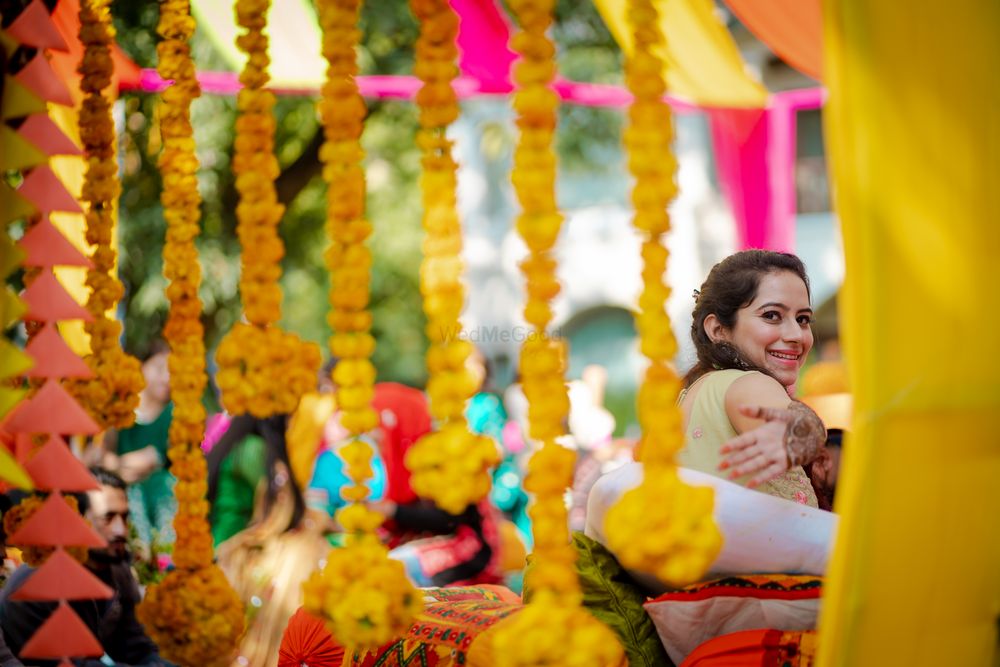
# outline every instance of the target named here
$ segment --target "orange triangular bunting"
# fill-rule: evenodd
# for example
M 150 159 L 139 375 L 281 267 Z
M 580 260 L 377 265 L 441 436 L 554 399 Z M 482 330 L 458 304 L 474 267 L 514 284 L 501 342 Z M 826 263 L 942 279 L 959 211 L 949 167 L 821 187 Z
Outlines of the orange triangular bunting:
M 37 113 L 47 113 L 47 108 L 45 102 L 17 81 L 13 76 L 8 75 L 4 77 L 3 94 L 0 100 L 0 115 L 4 120 L 13 118 L 17 118 Z
M 39 51 L 37 55 L 19 72 L 15 75 L 16 79 L 30 91 L 45 101 L 59 104 L 65 106 L 73 106 L 74 102 L 69 89 L 60 79 L 53 69 L 42 51 Z
M 16 531 L 8 537 L 8 543 L 18 545 L 55 546 L 83 546 L 91 548 L 107 547 L 106 541 L 90 527 L 81 515 L 73 510 L 58 491 L 50 494 L 40 508 Z
M 47 165 L 41 165 L 31 170 L 22 183 L 17 192 L 34 205 L 37 210 L 43 213 L 58 211 L 74 213 L 83 213 L 82 209 L 77 201 Z
M 30 399 L 19 404 L 11 415 L 6 427 L 8 431 L 16 433 L 39 433 L 64 435 L 68 434 L 93 435 L 99 431 L 99 427 L 94 421 L 63 387 L 56 380 L 48 380 L 39 392 Z
M 11 221 L 30 217 L 37 213 L 37 209 L 30 202 L 4 183 L 0 181 L 0 223 L 6 223 Z
M 81 305 L 76 302 L 59 282 L 50 269 L 44 269 L 21 295 L 21 299 L 27 306 L 28 310 L 23 317 L 27 320 L 34 321 L 51 321 L 81 319 L 89 322 L 93 320 L 93 316 Z
M 82 657 L 103 655 L 104 651 L 98 641 L 77 614 L 63 600 L 58 607 L 24 645 L 19 655 L 20 658 L 44 658 L 55 659 L 69 656 Z
M 15 130 L 7 125 L 0 125 L 0 146 L 2 150 L 0 154 L 0 169 L 11 170 L 24 170 L 32 168 L 47 162 L 49 156 L 32 143 L 28 141 Z
M 46 444 L 23 466 L 37 488 L 48 491 L 54 490 L 74 492 L 82 492 L 99 488 L 98 483 L 79 460 L 71 452 L 64 440 L 57 435 L 51 435 Z
M 88 365 L 78 356 L 74 353 L 60 335 L 54 323 L 48 322 L 29 342 L 24 350 L 34 358 L 35 364 L 28 372 L 28 377 L 51 378 L 91 378 L 94 374 Z
M 57 548 L 53 554 L 27 580 L 10 598 L 16 600 L 27 601 L 101 599 L 109 599 L 114 591 L 61 548 Z
M 47 10 L 41 0 L 33 0 L 17 17 L 6 30 L 9 35 L 20 43 L 40 49 L 49 48 L 61 51 L 66 51 L 68 46 L 53 23 Z
M 48 155 L 82 155 L 82 149 L 62 131 L 56 123 L 45 113 L 38 113 L 28 117 L 18 129 L 18 133 L 23 139 L 32 144 Z
M 21 262 L 28 265 L 46 267 L 57 266 L 80 266 L 91 268 L 93 263 L 51 223 L 47 217 L 43 217 L 40 221 L 30 228 L 18 243 L 19 247 L 26 252 L 26 256 Z

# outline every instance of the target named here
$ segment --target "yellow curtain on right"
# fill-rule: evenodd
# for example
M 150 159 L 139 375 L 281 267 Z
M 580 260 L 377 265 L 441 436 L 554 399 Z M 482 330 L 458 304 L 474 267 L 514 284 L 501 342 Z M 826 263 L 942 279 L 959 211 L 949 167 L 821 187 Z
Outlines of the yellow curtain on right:
M 1000 2 L 989 0 L 902 3 L 838 0 L 824 3 L 825 77 L 829 90 L 826 127 L 836 205 L 842 224 L 847 266 L 842 303 L 842 331 L 855 397 L 854 431 L 847 445 L 838 499 L 842 522 L 828 579 L 820 625 L 820 665 L 995 665 L 1000 604 L 1000 278 L 1000 75 Z

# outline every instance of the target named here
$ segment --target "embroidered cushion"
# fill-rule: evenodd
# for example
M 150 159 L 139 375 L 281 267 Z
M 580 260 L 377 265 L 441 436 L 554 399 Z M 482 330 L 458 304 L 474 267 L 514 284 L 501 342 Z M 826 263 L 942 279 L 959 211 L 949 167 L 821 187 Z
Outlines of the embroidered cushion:
M 693 585 L 681 590 L 666 593 L 646 603 L 645 608 L 652 620 L 667 653 L 674 662 L 679 664 L 701 645 L 714 638 L 745 630 L 807 631 L 815 629 L 822 588 L 822 578 L 813 576 L 773 575 L 733 576 Z

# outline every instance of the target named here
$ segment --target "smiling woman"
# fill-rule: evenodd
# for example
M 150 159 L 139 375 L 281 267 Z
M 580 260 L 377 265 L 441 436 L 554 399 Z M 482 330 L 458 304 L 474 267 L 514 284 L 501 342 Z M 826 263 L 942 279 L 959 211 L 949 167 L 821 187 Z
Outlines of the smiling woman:
M 793 255 L 752 249 L 732 255 L 714 267 L 696 297 L 691 334 L 699 359 L 685 378 L 680 404 L 686 423 L 686 445 L 679 455 L 679 465 L 731 479 L 760 491 L 815 507 L 817 500 L 802 465 L 809 463 L 821 449 L 826 435 L 821 421 L 807 406 L 789 398 L 813 341 L 809 284 L 802 262 Z

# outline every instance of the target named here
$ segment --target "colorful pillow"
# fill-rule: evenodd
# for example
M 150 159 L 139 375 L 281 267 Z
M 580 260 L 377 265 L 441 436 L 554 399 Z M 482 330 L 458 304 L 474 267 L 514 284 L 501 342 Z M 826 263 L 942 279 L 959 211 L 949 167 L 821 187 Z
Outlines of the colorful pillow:
M 519 603 L 494 600 L 452 600 L 429 602 L 423 612 L 411 626 L 405 636 L 383 647 L 376 652 L 361 656 L 355 655 L 353 661 L 346 663 L 357 667 L 403 667 L 415 665 L 440 666 L 469 664 L 468 655 L 475 641 L 483 636 L 493 625 L 523 608 Z
M 576 567 L 583 595 L 583 606 L 596 618 L 604 623 L 616 633 L 632 667 L 673 666 L 665 652 L 652 620 L 643 607 L 646 597 L 631 579 L 611 553 L 601 544 L 579 532 L 573 532 L 573 543 L 578 555 Z M 526 604 L 531 598 L 532 559 L 529 555 L 529 563 L 525 575 L 524 597 Z
M 344 650 L 331 635 L 322 620 L 300 608 L 291 619 L 283 637 L 280 652 L 279 667 L 298 667 L 303 664 L 369 667 L 376 665 L 383 667 L 422 665 L 428 667 L 467 664 L 466 658 L 473 642 L 497 622 L 521 609 L 520 597 L 503 587 L 494 585 L 479 585 L 466 587 L 421 589 L 425 596 L 425 609 L 404 636 L 390 642 L 374 652 L 343 660 Z
M 741 631 L 767 629 L 783 631 L 803 631 L 815 629 L 822 589 L 822 577 L 775 574 L 771 575 L 752 575 L 728 577 L 694 585 L 681 590 L 666 593 L 646 603 L 645 608 L 652 620 L 668 655 L 676 663 L 680 663 L 700 645 L 717 637 Z
M 794 632 L 784 632 L 777 630 L 749 630 L 721 636 L 704 643 L 693 651 L 680 667 L 811 667 L 816 664 L 817 642 L 817 635 L 815 631 Z

